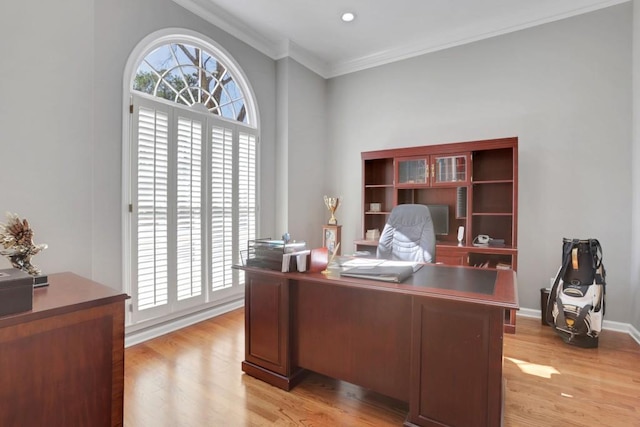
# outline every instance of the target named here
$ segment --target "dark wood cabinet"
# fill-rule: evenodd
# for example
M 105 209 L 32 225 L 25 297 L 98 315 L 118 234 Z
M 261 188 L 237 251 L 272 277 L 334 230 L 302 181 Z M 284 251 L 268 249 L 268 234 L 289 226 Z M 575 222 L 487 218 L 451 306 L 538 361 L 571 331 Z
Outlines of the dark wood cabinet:
M 517 269 L 518 158 L 518 138 L 508 138 L 414 147 L 365 152 L 361 153 L 363 170 L 362 213 L 362 239 L 354 241 L 356 251 L 368 251 L 374 256 L 378 241 L 365 240 L 367 230 L 377 229 L 381 232 L 391 211 L 396 205 L 414 203 L 428 205 L 448 205 L 448 230 L 437 234 L 436 262 L 451 265 L 462 265 L 486 268 L 506 268 Z M 505 331 L 515 332 L 515 312 L 511 311 L 505 315 Z M 495 245 L 478 246 L 475 238 L 480 235 L 486 235 L 492 238 Z M 457 237 L 459 227 L 464 227 L 464 239 L 460 244 Z M 370 210 L 372 204 L 380 203 L 382 208 L 379 212 Z
M 123 426 L 124 357 L 124 306 L 125 294 L 70 273 L 49 275 L 49 286 L 36 289 L 33 296 L 33 310 L 0 318 L 0 373 L 3 385 L 0 389 L 0 426 Z

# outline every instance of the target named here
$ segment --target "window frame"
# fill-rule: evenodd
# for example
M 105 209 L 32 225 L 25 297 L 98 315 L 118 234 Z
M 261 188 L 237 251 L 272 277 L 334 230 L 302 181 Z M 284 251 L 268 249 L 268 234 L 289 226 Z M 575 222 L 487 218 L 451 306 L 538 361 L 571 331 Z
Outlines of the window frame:
M 201 298 L 175 303 L 168 313 L 160 314 L 163 310 L 153 313 L 149 310 L 149 316 L 134 315 L 136 299 L 133 294 L 133 264 L 137 262 L 133 248 L 133 193 L 133 175 L 136 165 L 132 164 L 137 158 L 133 150 L 133 133 L 134 117 L 132 109 L 134 96 L 146 104 L 146 101 L 165 105 L 170 109 L 188 114 L 195 113 L 204 114 L 195 109 L 141 92 L 133 90 L 133 78 L 142 59 L 148 54 L 160 46 L 170 43 L 185 43 L 195 46 L 212 55 L 224 65 L 233 77 L 236 84 L 243 91 L 247 122 L 243 123 L 210 113 L 207 117 L 215 123 L 234 129 L 234 142 L 238 140 L 240 132 L 247 132 L 255 137 L 255 229 L 258 236 L 260 225 L 259 207 L 260 193 L 259 178 L 260 138 L 259 119 L 256 98 L 247 78 L 233 58 L 219 45 L 207 37 L 189 30 L 177 29 L 165 29 L 151 34 L 141 40 L 131 54 L 125 68 L 123 82 L 123 150 L 122 154 L 123 176 L 122 184 L 123 204 L 122 216 L 123 232 L 123 289 L 133 297 L 127 302 L 130 306 L 127 312 L 126 324 L 130 326 L 154 318 L 160 321 L 165 321 L 177 312 L 184 314 L 239 298 L 244 292 L 244 283 L 239 277 L 240 272 L 234 271 L 236 285 L 228 288 L 212 291 L 210 264 L 206 262 L 203 269 L 203 286 Z M 203 232 L 206 237 L 202 240 L 203 250 L 203 260 L 211 255 L 211 206 L 202 206 Z M 202 180 L 204 189 L 210 189 L 211 166 L 203 168 Z M 203 136 L 211 126 L 208 119 L 202 130 Z M 209 146 L 202 152 L 203 158 L 212 154 Z M 238 243 L 232 250 L 239 253 Z M 205 145 L 209 138 L 202 138 Z M 210 202 L 210 197 L 201 199 Z M 233 167 L 237 169 L 237 158 Z

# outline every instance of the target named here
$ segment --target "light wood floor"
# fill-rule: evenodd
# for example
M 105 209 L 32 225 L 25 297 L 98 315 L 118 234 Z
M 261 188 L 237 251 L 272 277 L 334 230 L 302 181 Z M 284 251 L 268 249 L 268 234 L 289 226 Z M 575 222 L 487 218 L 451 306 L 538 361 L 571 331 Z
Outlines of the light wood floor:
M 312 374 L 290 392 L 285 392 L 241 373 L 241 364 L 244 354 L 244 311 L 240 309 L 125 350 L 125 427 L 272 426 L 401 426 L 408 410 L 407 405 L 343 382 Z M 516 335 L 505 335 L 504 374 L 506 381 L 505 412 L 505 426 L 595 426 L 626 427 L 640 426 L 640 346 L 626 334 L 603 330 L 598 349 L 581 349 L 564 344 L 549 327 L 543 327 L 537 319 L 518 318 Z

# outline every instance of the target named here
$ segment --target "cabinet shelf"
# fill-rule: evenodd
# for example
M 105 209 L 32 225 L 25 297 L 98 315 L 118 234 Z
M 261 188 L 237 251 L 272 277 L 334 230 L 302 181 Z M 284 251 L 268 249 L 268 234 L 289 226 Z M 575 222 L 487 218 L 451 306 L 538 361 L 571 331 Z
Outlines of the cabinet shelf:
M 510 212 L 476 212 L 472 213 L 472 216 L 510 216 L 514 215 Z
M 392 184 L 365 184 L 365 188 L 392 188 L 395 186 Z
M 493 184 L 501 184 L 505 183 L 508 184 L 513 183 L 513 180 L 509 179 L 510 180 L 503 180 L 497 179 L 499 180 L 484 180 L 480 181 L 478 180 L 474 180 L 473 183 L 474 185 Z

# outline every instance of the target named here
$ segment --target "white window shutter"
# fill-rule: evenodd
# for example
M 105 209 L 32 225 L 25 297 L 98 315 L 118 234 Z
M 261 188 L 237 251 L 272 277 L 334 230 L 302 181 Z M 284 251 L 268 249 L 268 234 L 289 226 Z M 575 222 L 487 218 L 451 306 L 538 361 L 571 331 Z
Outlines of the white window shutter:
M 202 275 L 202 234 L 202 151 L 203 147 L 202 134 L 202 122 L 185 117 L 180 116 L 177 121 L 176 198 L 176 274 L 177 296 L 178 301 L 201 295 L 203 282 Z
M 137 256 L 137 291 L 135 300 L 139 311 L 168 304 L 168 155 L 169 133 L 169 117 L 166 112 L 140 106 L 137 118 L 137 200 L 135 213 L 136 231 L 135 239 Z
M 231 269 L 233 262 L 233 142 L 233 131 L 229 128 L 213 125 L 211 129 L 211 256 L 211 290 L 217 290 L 233 286 L 233 273 Z
M 257 200 L 256 195 L 256 140 L 255 135 L 240 132 L 238 146 L 239 150 L 238 157 L 238 230 L 239 244 L 241 248 L 246 249 L 247 241 L 256 237 Z M 239 281 L 244 284 L 244 275 L 240 274 Z

